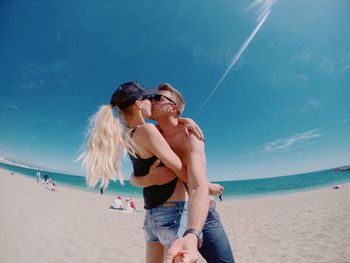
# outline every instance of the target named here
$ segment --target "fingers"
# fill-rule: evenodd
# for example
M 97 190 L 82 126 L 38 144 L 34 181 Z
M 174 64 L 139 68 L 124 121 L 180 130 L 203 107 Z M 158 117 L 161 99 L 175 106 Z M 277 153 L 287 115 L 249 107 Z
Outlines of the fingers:
M 185 128 L 185 132 L 188 137 L 191 131 L 199 140 L 203 140 L 204 142 L 204 135 L 202 131 L 198 125 L 191 119 L 187 118 L 181 118 L 180 117 L 179 122 L 183 124 Z
M 198 130 L 197 126 L 196 128 L 195 126 L 193 130 L 192 130 L 194 134 L 199 140 L 203 140 L 202 135 Z
M 180 251 L 181 247 L 178 242 L 178 240 L 177 239 L 167 251 L 166 254 L 164 261 L 166 263 L 174 263 L 175 258 L 179 251 Z
M 187 250 L 183 250 L 179 252 L 173 257 L 173 262 L 178 263 L 192 263 L 197 262 L 198 258 L 198 254 L 193 252 L 194 251 Z
M 186 237 L 179 239 L 176 240 L 168 250 L 165 257 L 165 262 L 168 263 L 193 263 L 197 262 L 198 258 L 198 251 L 196 245 L 197 243 L 190 242 L 190 240 L 186 240 L 185 241 Z
M 197 136 L 199 139 L 204 141 L 204 134 L 200 128 L 199 126 L 194 127 L 196 128 L 196 132 L 198 133 L 199 137 Z
M 186 136 L 189 136 L 189 131 L 187 125 L 183 126 L 185 127 L 185 130 Z
M 156 168 L 160 165 L 161 162 L 160 159 L 157 159 L 152 165 L 150 168 L 150 170 L 152 170 Z
M 198 125 L 194 124 L 193 125 L 185 124 L 185 126 L 186 134 L 189 135 L 189 131 L 191 131 L 199 140 L 203 140 L 204 142 L 204 137 L 202 132 Z

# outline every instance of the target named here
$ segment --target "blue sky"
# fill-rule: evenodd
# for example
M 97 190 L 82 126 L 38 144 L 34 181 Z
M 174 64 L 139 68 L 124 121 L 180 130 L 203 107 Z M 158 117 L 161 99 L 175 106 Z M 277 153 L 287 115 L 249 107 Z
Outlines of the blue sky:
M 74 162 L 82 145 L 87 119 L 103 104 L 107 104 L 117 84 L 135 79 L 147 87 L 153 87 L 162 82 L 169 82 L 183 93 L 187 103 L 184 115 L 195 119 L 205 133 L 208 177 L 212 180 L 233 180 L 286 175 L 329 168 L 350 163 L 350 40 L 350 2 L 346 0 L 318 1 L 311 0 L 284 0 L 225 1 L 0 1 L 0 157 L 40 165 L 77 174 L 83 174 L 79 163 Z M 252 40 L 206 103 L 204 103 L 216 86 L 244 42 L 257 26 L 264 7 L 269 7 L 270 13 Z M 131 168 L 126 160 L 124 171 L 127 175 Z

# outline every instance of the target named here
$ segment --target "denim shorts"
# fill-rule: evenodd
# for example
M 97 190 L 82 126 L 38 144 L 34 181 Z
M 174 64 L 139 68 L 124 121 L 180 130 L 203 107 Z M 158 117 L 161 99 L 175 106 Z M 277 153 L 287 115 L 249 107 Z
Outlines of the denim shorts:
M 166 249 L 170 248 L 170 247 L 174 241 L 182 236 L 186 229 L 187 225 L 187 202 L 183 201 L 177 201 L 175 202 L 167 202 L 160 206 L 151 209 L 146 211 L 144 222 L 144 230 L 145 238 L 147 242 L 161 243 Z

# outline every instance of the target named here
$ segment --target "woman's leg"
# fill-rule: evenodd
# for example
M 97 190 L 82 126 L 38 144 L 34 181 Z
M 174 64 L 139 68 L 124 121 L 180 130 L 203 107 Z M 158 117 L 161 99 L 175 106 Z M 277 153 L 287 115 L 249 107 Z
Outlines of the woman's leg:
M 173 242 L 180 237 L 181 237 L 186 229 L 187 221 L 187 206 L 186 202 L 183 201 L 169 202 L 151 210 L 153 211 L 146 215 L 144 227 L 146 240 L 146 262 L 149 263 L 158 262 L 162 262 L 164 254 L 166 249 L 169 249 Z
M 162 245 L 159 243 L 146 242 L 146 263 L 163 263 L 164 250 Z

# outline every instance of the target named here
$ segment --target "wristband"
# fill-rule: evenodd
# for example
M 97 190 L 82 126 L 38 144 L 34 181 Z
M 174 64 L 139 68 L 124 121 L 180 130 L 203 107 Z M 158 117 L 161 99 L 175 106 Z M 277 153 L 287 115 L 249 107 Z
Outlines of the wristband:
M 203 241 L 203 236 L 202 231 L 192 228 L 191 228 L 189 229 L 188 229 L 184 232 L 183 237 L 184 237 L 188 234 L 190 233 L 195 235 L 198 239 L 198 242 L 197 247 L 200 248 L 201 248 Z

